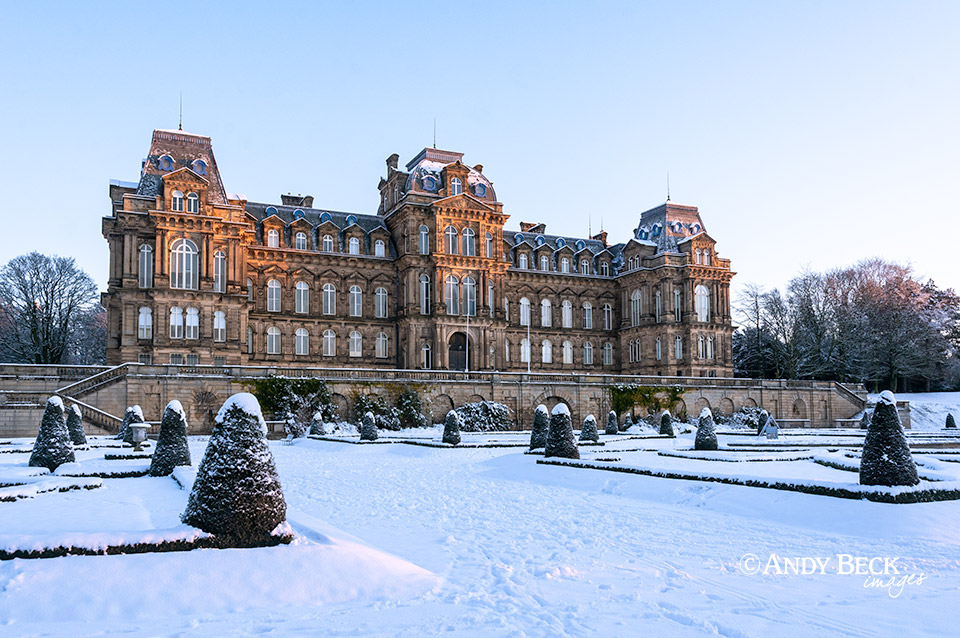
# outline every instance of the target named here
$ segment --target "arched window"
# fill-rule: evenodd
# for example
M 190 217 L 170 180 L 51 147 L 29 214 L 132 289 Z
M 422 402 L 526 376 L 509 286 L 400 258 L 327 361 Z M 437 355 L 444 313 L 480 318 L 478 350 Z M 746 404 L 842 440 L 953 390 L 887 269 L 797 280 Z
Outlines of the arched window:
M 445 237 L 445 253 L 454 255 L 458 254 L 458 232 L 454 226 L 447 226 L 444 233 Z
M 703 335 L 698 336 L 698 358 L 701 359 L 705 358 L 706 348 L 705 339 Z
M 281 354 L 281 332 L 279 328 L 274 326 L 272 326 L 267 329 L 267 354 Z
M 172 211 L 177 212 L 183 212 L 184 208 L 184 196 L 182 192 L 178 190 L 174 190 L 171 197 L 171 205 Z
M 388 358 L 388 338 L 386 333 L 381 332 L 377 334 L 375 344 L 375 358 Z
M 531 307 L 529 299 L 525 297 L 520 299 L 520 326 L 530 326 L 530 313 Z
M 215 311 L 213 318 L 213 336 L 215 342 L 226 342 L 226 328 L 225 313 L 222 311 Z
M 349 357 L 362 357 L 362 334 L 358 331 L 351 331 L 349 338 Z
M 359 238 L 355 237 L 350 237 L 348 244 L 348 250 L 349 254 L 354 255 L 360 255 L 360 242 Z
M 462 183 L 459 178 L 453 177 L 450 182 L 450 196 L 459 195 L 462 193 Z
M 446 313 L 449 315 L 459 315 L 460 311 L 459 306 L 460 298 L 459 281 L 455 276 L 451 275 L 446 278 L 444 286 L 444 298 L 446 306 Z
M 561 273 L 570 273 L 570 262 L 568 258 L 565 257 L 561 259 Z
M 710 319 L 710 294 L 708 288 L 702 285 L 698 285 L 695 289 L 695 302 L 697 318 L 698 322 L 708 322 Z
M 704 265 L 708 266 L 712 265 L 712 263 L 711 250 L 705 248 L 704 253 Z
M 471 277 L 468 276 L 463 279 L 463 297 L 464 313 L 468 316 L 476 316 L 476 302 L 477 300 L 475 280 Z
M 494 250 L 493 237 L 492 233 L 487 232 L 486 235 L 486 247 L 485 256 L 489 258 L 494 258 Z
M 613 330 L 613 317 L 612 308 L 610 304 L 604 304 L 603 309 L 603 314 L 604 330 Z
M 490 318 L 494 318 L 495 310 L 495 303 L 494 286 L 492 282 L 488 280 L 487 297 L 486 297 L 489 314 Z
M 419 228 L 419 252 L 422 256 L 430 253 L 430 247 L 429 228 L 422 224 Z
M 552 363 L 552 343 L 548 340 L 544 340 L 542 343 L 542 363 Z
M 295 312 L 301 314 L 305 314 L 309 312 L 309 286 L 306 282 L 298 281 L 295 286 Z
M 138 339 L 152 339 L 152 310 L 147 307 L 139 307 L 138 328 Z
M 431 348 L 429 344 L 423 344 L 421 348 L 421 367 L 424 369 L 430 369 L 432 366 Z
M 383 240 L 377 240 L 375 243 L 375 254 L 374 252 L 375 257 L 385 257 L 385 244 Z
M 683 357 L 683 352 L 682 337 L 678 335 L 675 338 L 675 358 L 680 361 Z
M 631 294 L 631 326 L 640 326 L 642 309 L 642 294 L 639 289 L 635 289 Z
M 248 278 L 246 280 L 246 287 L 247 297 L 248 301 L 254 301 L 254 287 L 252 279 Z
M 674 318 L 676 322 L 682 322 L 682 296 L 681 292 L 679 288 L 675 288 L 673 292 Z
M 540 255 L 540 271 L 550 271 L 550 259 L 548 255 Z
M 198 253 L 196 244 L 187 239 L 178 239 L 172 243 L 170 266 L 171 288 L 196 290 L 198 286 Z
M 541 302 L 541 327 L 552 327 L 552 305 L 549 299 L 543 299 Z
M 657 336 L 656 345 L 656 358 L 659 362 L 662 358 L 662 345 L 661 338 Z
M 140 288 L 152 288 L 153 284 L 153 249 L 148 245 L 141 245 L 139 249 L 139 256 L 138 283 Z
M 593 365 L 593 347 L 590 342 L 586 342 L 583 347 L 583 361 L 584 365 Z
M 199 213 L 199 199 L 197 193 L 189 193 L 186 200 L 187 206 L 187 212 L 195 214 Z
M 420 315 L 431 315 L 431 293 L 430 276 L 423 274 L 419 276 L 420 288 Z
M 227 274 L 226 270 L 227 266 L 226 261 L 226 254 L 221 250 L 217 250 L 214 254 L 214 291 L 220 293 L 226 292 L 226 286 Z
M 280 235 L 278 229 L 269 229 L 267 235 L 267 246 L 273 248 L 278 248 L 280 245 Z
M 602 352 L 603 360 L 603 365 L 608 366 L 612 365 L 613 361 L 613 353 L 612 344 L 609 342 L 603 344 Z
M 703 263 L 702 256 L 702 251 L 698 248 L 695 252 L 695 263 L 699 265 Z
M 309 332 L 304 328 L 298 328 L 295 332 L 295 355 L 305 356 L 309 354 Z
M 637 339 L 635 343 L 635 358 L 636 362 L 640 362 L 641 360 L 641 343 L 640 339 Z
M 530 343 L 527 338 L 523 338 L 520 345 L 521 347 L 521 362 L 525 363 L 530 362 Z
M 170 309 L 170 330 L 169 334 L 171 339 L 183 339 L 183 312 L 181 308 L 177 306 L 175 306 Z
M 362 316 L 362 289 L 358 286 L 354 285 L 349 288 L 349 316 L 358 317 Z
M 573 363 L 573 347 L 571 341 L 564 341 L 562 348 L 563 363 L 568 365 Z
M 324 235 L 322 239 L 322 250 L 325 252 L 334 252 L 334 243 L 332 235 Z
M 331 283 L 323 284 L 322 291 L 322 311 L 324 315 L 336 315 L 336 287 Z
M 609 266 L 608 262 L 603 261 L 600 265 L 600 269 L 601 275 L 605 276 L 609 276 Z
M 662 304 L 662 298 L 661 293 L 658 289 L 655 293 L 655 307 L 654 312 L 655 316 L 655 320 L 658 324 L 661 320 Z
M 592 329 L 593 325 L 592 314 L 592 305 L 588 302 L 583 304 L 583 329 Z
M 629 343 L 629 363 L 635 363 L 635 344 L 632 339 Z
M 526 253 L 520 253 L 518 256 L 518 267 L 521 269 L 528 269 L 528 257 Z
M 198 309 L 193 307 L 188 307 L 186 313 L 185 338 L 195 340 L 199 338 L 199 316 Z
M 375 291 L 375 318 L 387 318 L 387 309 L 388 297 L 387 290 L 382 287 L 378 287 Z
M 588 260 L 585 259 L 580 261 L 580 274 L 586 275 L 590 274 L 590 265 Z
M 712 336 L 707 337 L 707 344 L 706 355 L 708 359 L 714 359 L 714 340 Z
M 562 328 L 572 328 L 572 306 L 571 302 L 564 300 L 561 305 L 562 323 Z
M 281 312 L 281 285 L 279 281 L 274 279 L 270 279 L 267 284 L 267 312 Z
M 328 329 L 323 332 L 323 337 L 322 344 L 323 342 L 322 352 L 323 356 L 336 356 L 336 335 L 333 331 Z
M 462 254 L 465 256 L 476 256 L 475 233 L 471 228 L 464 228 L 462 235 Z
M 306 233 L 302 232 L 297 232 L 295 236 L 295 248 L 298 250 L 307 250 L 307 237 Z

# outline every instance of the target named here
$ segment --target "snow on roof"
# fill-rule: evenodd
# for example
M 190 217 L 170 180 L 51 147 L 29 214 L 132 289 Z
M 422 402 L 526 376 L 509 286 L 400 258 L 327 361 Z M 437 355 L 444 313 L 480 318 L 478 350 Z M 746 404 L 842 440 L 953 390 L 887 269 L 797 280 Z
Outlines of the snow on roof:
M 263 417 L 259 402 L 253 394 L 245 392 L 241 392 L 233 395 L 226 400 L 219 410 L 215 420 L 217 422 L 221 422 L 229 408 L 236 406 L 248 414 L 257 418 L 261 427 L 263 434 L 266 435 L 267 431 L 266 423 Z
M 125 188 L 136 189 L 138 186 L 138 182 L 132 182 L 114 179 L 109 180 L 109 186 L 116 186 Z

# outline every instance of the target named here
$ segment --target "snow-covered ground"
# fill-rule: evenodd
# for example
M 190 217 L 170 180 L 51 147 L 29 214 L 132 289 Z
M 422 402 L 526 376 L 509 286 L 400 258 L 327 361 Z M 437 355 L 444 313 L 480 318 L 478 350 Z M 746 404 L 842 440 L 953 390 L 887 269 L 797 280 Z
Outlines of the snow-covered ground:
M 892 505 L 745 487 L 539 465 L 519 448 L 445 449 L 406 445 L 358 445 L 300 439 L 293 444 L 270 442 L 288 502 L 288 520 L 302 538 L 291 546 L 262 549 L 7 561 L 0 564 L 0 636 L 146 635 L 151 636 L 463 636 L 716 636 L 806 636 L 949 635 L 955 630 L 955 602 L 960 585 L 960 502 Z M 53 494 L 0 505 L 0 536 L 42 539 L 66 535 L 175 529 L 187 495 L 172 478 L 104 479 L 101 489 Z M 630 454 L 664 466 L 709 467 L 711 471 L 747 472 L 743 464 L 661 457 L 654 452 L 622 452 L 639 447 L 666 449 L 690 447 L 688 439 L 629 440 L 589 450 L 589 455 Z M 874 587 L 865 575 L 840 575 L 838 554 L 895 560 L 900 577 L 923 572 L 923 581 L 890 589 Z M 772 554 L 781 566 L 784 558 L 829 559 L 822 574 L 751 574 L 755 559 L 766 566 Z M 797 461 L 752 463 L 750 472 L 815 472 L 820 479 L 851 480 L 851 473 Z M 25 465 L 26 455 L 0 454 L 0 471 Z M 199 462 L 206 440 L 191 437 L 191 455 Z
M 904 393 L 896 395 L 897 399 L 909 401 L 911 410 L 911 430 L 939 430 L 944 428 L 947 413 L 953 413 L 955 419 L 960 420 L 960 392 L 944 392 L 942 393 Z M 872 400 L 876 399 L 876 395 L 871 395 Z

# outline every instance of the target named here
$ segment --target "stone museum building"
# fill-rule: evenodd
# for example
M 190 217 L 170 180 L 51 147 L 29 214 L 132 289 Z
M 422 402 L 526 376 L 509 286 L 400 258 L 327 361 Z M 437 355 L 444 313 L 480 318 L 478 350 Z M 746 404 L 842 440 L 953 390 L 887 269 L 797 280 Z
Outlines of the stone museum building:
M 109 284 L 102 302 L 109 312 L 108 363 L 134 362 L 164 364 L 562 372 L 677 376 L 733 376 L 729 287 L 733 273 L 728 259 L 720 258 L 697 208 L 668 201 L 639 214 L 633 235 L 613 244 L 604 231 L 590 238 L 548 234 L 546 224 L 521 222 L 517 228 L 505 228 L 509 217 L 482 165 L 465 163 L 461 152 L 423 148 L 401 170 L 397 154 L 389 156 L 379 185 L 380 207 L 374 212 L 339 212 L 315 206 L 313 196 L 281 195 L 279 203 L 253 202 L 226 190 L 209 138 L 179 130 L 155 130 L 137 182 L 110 181 L 111 212 L 101 223 L 110 254 Z M 602 211 L 605 216 L 632 212 Z

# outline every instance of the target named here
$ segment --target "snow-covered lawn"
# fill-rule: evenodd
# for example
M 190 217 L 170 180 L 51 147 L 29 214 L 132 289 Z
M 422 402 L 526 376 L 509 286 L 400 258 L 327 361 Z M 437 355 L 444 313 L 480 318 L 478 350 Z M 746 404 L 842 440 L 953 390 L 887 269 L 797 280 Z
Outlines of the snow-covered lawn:
M 960 392 L 943 392 L 941 393 L 903 393 L 895 395 L 899 401 L 910 401 L 911 417 L 911 430 L 939 430 L 944 428 L 947 413 L 953 413 L 955 419 L 960 420 Z M 876 399 L 875 395 L 871 395 L 871 399 Z
M 288 503 L 288 520 L 301 538 L 289 547 L 7 561 L 0 564 L 0 635 L 299 636 L 359 635 L 396 636 L 629 636 L 646 635 L 801 636 L 950 635 L 955 627 L 954 601 L 960 586 L 960 502 L 892 505 L 737 486 L 538 465 L 538 457 L 517 448 L 444 449 L 400 444 L 372 446 L 301 440 L 294 443 L 270 442 Z M 0 535 L 8 542 L 47 542 L 67 534 L 116 536 L 177 529 L 187 494 L 172 478 L 104 478 L 101 489 L 51 494 L 0 505 Z M 670 466 L 754 474 L 760 472 L 850 482 L 856 475 L 803 460 L 729 463 L 658 455 L 656 451 L 690 448 L 690 437 L 678 439 L 627 440 L 581 451 L 585 459 L 612 455 Z M 838 554 L 895 559 L 901 576 L 923 572 L 923 582 L 891 590 L 871 587 L 865 575 L 838 575 Z M 831 559 L 824 573 L 750 575 L 739 566 L 748 553 L 767 565 L 770 556 Z M 26 455 L 0 454 L 0 472 L 25 466 Z M 205 439 L 191 437 L 191 455 L 199 462 Z M 103 451 L 77 454 L 81 465 Z M 932 460 L 939 472 L 959 465 Z M 178 479 L 189 484 L 191 471 L 177 470 Z M 742 456 L 771 456 L 766 452 L 729 452 Z

